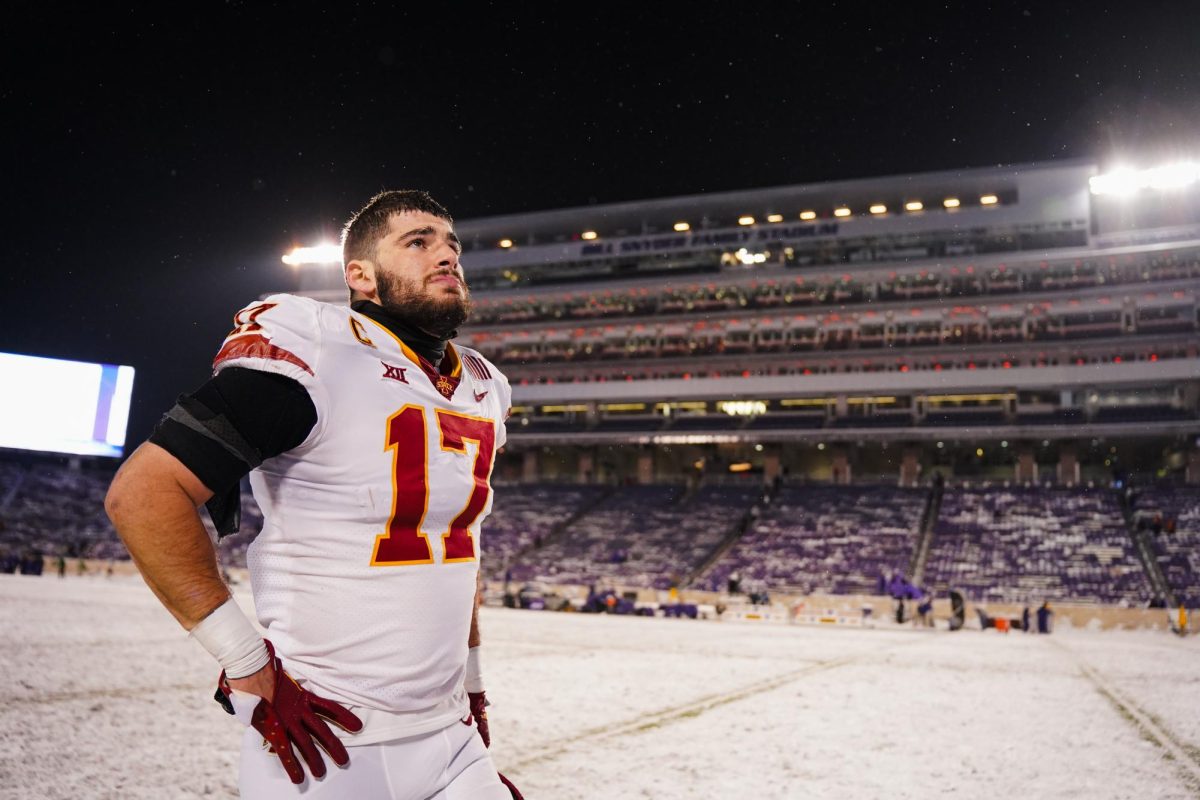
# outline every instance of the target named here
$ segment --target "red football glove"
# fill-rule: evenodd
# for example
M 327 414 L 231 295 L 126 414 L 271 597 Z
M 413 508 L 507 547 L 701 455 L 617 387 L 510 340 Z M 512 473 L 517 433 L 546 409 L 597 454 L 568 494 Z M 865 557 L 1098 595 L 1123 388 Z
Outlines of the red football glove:
M 304 772 L 291 747 L 295 744 L 313 776 L 319 779 L 326 774 L 326 766 L 313 740 L 320 744 L 338 766 L 345 766 L 349 760 L 347 750 L 326 724 L 325 717 L 351 733 L 361 730 L 362 722 L 352 713 L 337 703 L 320 697 L 303 689 L 284 670 L 270 642 L 265 640 L 275 672 L 274 698 L 270 703 L 262 697 L 254 708 L 250 723 L 268 742 L 294 784 L 304 782 Z M 223 670 L 219 680 L 217 698 L 229 713 L 234 713 L 232 689 Z
M 468 692 L 471 716 L 475 719 L 478 731 L 486 747 L 490 747 L 490 738 L 486 710 L 487 703 L 485 692 Z M 502 773 L 498 773 L 500 780 L 509 790 L 513 800 L 523 800 L 522 793 Z
M 498 772 L 499 779 L 509 790 L 513 800 L 524 800 L 523 796 L 520 792 L 503 774 Z
M 479 733 L 486 747 L 490 747 L 490 736 L 487 718 L 486 707 L 488 704 L 484 691 L 468 693 L 470 712 L 476 722 Z

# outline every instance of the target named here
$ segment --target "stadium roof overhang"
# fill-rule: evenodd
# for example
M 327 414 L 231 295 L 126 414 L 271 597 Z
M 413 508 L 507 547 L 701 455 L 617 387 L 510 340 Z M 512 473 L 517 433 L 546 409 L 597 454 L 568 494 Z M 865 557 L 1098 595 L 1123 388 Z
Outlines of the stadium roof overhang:
M 759 427 L 743 430 L 690 430 L 686 432 L 569 432 L 523 433 L 515 427 L 508 436 L 508 448 L 551 446 L 626 445 L 660 445 L 759 444 L 813 442 L 862 444 L 868 442 L 906 442 L 1057 441 L 1081 439 L 1162 439 L 1178 437 L 1192 437 L 1200 434 L 1200 420 L 1176 421 L 1039 425 L 1026 424 L 994 425 L 931 426 L 798 429 Z
M 791 397 L 815 397 L 843 393 L 915 393 L 929 391 L 977 391 L 1050 390 L 1070 388 L 1156 386 L 1200 379 L 1200 359 L 1180 359 L 1149 362 L 1066 365 L 1054 367 L 1019 367 L 1003 370 L 948 370 L 940 372 L 883 372 L 763 376 L 594 383 L 565 383 L 513 386 L 513 403 L 518 404 L 630 401 L 663 398 L 675 400 L 702 400 L 767 399 Z
M 682 236 L 682 247 L 703 246 L 709 237 L 744 235 L 750 241 L 771 230 L 771 222 L 798 228 L 796 237 L 813 233 L 836 236 L 842 226 L 852 228 L 847 234 L 877 234 L 958 224 L 979 226 L 979 219 L 967 220 L 966 202 L 962 219 L 948 223 L 936 217 L 902 213 L 905 200 L 924 198 L 929 209 L 953 198 L 1009 197 L 1014 201 L 989 208 L 999 213 L 989 219 L 1014 224 L 1060 223 L 1089 215 L 1088 179 L 1096 174 L 1096 165 L 1087 159 L 880 177 L 683 196 L 462 220 L 456 226 L 459 236 L 473 249 L 468 258 L 472 269 L 483 270 L 574 261 L 583 258 L 673 248 L 673 243 Z M 826 213 L 801 227 L 799 213 L 807 209 L 821 209 Z M 845 207 L 859 214 L 841 220 L 827 216 L 832 209 Z M 889 212 L 862 217 L 862 212 L 885 201 Z M 676 226 L 685 222 L 690 226 L 684 233 Z M 754 222 L 737 224 L 743 217 Z

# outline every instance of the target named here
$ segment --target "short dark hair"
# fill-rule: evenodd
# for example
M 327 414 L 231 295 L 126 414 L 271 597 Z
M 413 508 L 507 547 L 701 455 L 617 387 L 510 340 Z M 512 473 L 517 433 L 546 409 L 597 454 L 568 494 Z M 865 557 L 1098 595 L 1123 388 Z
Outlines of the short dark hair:
M 374 258 L 377 243 L 390 229 L 390 218 L 395 214 L 411 211 L 425 212 L 452 223 L 453 219 L 446 209 L 423 190 L 386 190 L 375 195 L 346 222 L 342 234 L 342 250 L 343 266 L 353 260 Z

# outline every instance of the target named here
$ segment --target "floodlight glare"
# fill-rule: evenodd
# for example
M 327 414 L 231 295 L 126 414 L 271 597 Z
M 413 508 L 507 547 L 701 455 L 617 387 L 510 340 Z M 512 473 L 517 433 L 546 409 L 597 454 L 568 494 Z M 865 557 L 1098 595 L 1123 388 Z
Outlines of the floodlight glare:
M 755 217 L 747 215 L 739 217 L 738 222 L 739 225 L 746 226 L 755 224 Z
M 815 219 L 817 215 L 815 211 L 810 210 L 806 210 L 801 212 L 799 216 L 801 220 L 805 220 L 806 221 Z
M 870 213 L 875 214 L 883 214 L 887 212 L 887 207 L 883 204 L 874 204 L 869 207 Z
M 783 215 L 779 214 L 772 214 L 767 217 L 767 221 L 770 223 L 778 223 L 783 221 Z
M 499 247 L 505 249 L 513 247 L 513 241 L 510 239 L 503 239 L 498 242 Z
M 1135 170 L 1128 168 L 1120 168 L 1106 174 L 1092 177 L 1088 180 L 1091 193 L 1096 194 L 1129 195 L 1144 189 L 1164 190 L 1181 188 L 1200 181 L 1200 162 L 1178 162 L 1144 170 Z
M 919 201 L 910 201 L 905 203 L 905 208 L 907 211 L 914 212 L 923 210 L 923 202 Z
M 289 253 L 282 256 L 283 263 L 293 266 L 298 266 L 308 264 L 340 264 L 342 260 L 341 246 L 326 243 L 310 247 L 296 247 Z
M 674 230 L 678 232 L 685 232 L 690 230 L 690 223 L 683 221 L 674 224 Z
M 581 234 L 581 238 L 585 240 L 595 240 L 598 236 L 597 232 L 593 231 L 586 231 Z
M 1182 163 L 1171 164 L 1148 170 L 1144 173 L 1148 176 L 1148 186 L 1152 189 L 1169 189 L 1183 187 L 1200 180 L 1200 163 L 1192 162 L 1180 162 Z
M 834 216 L 840 218 L 847 217 L 851 215 L 851 210 L 847 207 L 839 207 L 834 210 Z
M 958 198 L 950 197 L 951 198 L 946 198 L 943 202 L 944 207 L 948 209 L 958 208 L 960 206 L 960 202 Z
M 998 203 L 998 197 L 993 194 L 988 194 L 980 196 L 980 203 L 983 205 L 993 205 Z

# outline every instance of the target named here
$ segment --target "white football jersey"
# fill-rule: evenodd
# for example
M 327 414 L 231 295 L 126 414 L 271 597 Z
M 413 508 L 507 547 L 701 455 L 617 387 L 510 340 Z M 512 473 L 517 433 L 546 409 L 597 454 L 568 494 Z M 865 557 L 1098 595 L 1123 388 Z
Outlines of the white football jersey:
M 264 517 L 264 527 L 247 552 L 257 615 L 288 671 L 311 691 L 353 707 L 366 723 L 363 733 L 346 739 L 363 744 L 438 729 L 468 715 L 463 679 L 480 552 L 480 525 L 492 507 L 490 477 L 496 451 L 503 445 L 511 392 L 506 378 L 478 352 L 448 344 L 446 353 L 454 367 L 450 376 L 440 375 L 383 326 L 347 308 L 281 293 L 242 309 L 214 362 L 214 371 L 236 366 L 283 374 L 303 384 L 318 412 L 316 425 L 301 446 L 264 462 L 249 478 Z

